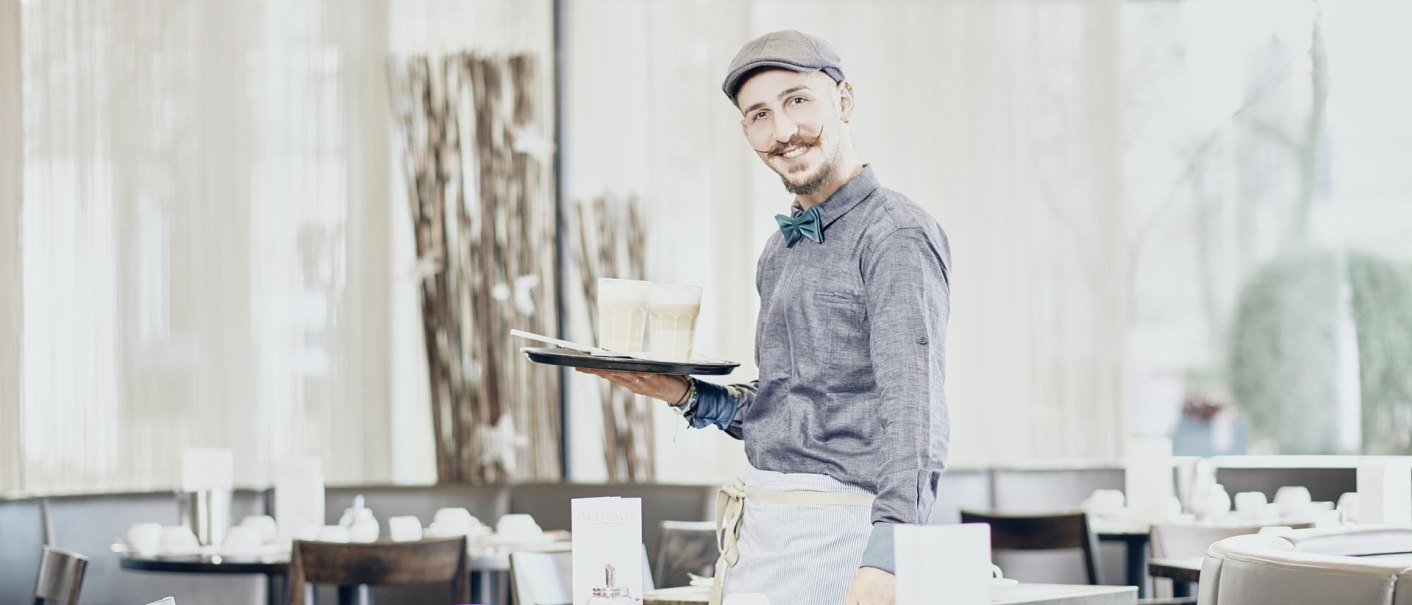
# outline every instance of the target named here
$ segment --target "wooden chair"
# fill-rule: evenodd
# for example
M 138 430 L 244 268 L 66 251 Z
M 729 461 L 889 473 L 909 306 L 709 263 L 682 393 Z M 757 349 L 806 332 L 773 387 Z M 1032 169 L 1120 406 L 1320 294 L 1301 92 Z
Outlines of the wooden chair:
M 1098 549 L 1096 536 L 1089 524 L 1087 515 L 1082 511 L 1047 514 L 1004 514 L 963 510 L 960 513 L 962 523 L 985 523 L 990 525 L 992 551 L 1019 550 L 1048 550 L 1077 549 L 1081 551 L 1089 584 L 1100 584 L 1097 560 Z
M 356 600 L 359 585 L 395 585 L 449 582 L 452 589 L 452 603 L 469 603 L 469 585 L 467 571 L 467 546 L 465 536 L 446 539 L 430 539 L 414 542 L 337 543 L 294 541 L 288 587 L 291 605 L 304 605 L 306 583 L 339 585 L 339 603 Z
M 83 580 L 88 562 L 87 558 L 79 554 L 62 550 L 48 546 L 44 546 L 34 594 L 34 605 L 54 604 L 59 605 L 74 605 L 78 603 Z
M 656 554 L 652 569 L 652 575 L 660 587 L 688 586 L 691 574 L 710 576 L 719 554 L 715 531 L 715 523 L 711 521 L 698 522 L 684 521 L 662 521 L 659 528 Z

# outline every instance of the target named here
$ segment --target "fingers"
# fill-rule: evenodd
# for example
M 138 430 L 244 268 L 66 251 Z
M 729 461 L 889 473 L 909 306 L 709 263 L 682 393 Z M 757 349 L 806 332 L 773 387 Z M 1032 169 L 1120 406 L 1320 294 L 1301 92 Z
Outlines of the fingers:
M 680 399 L 685 390 L 683 377 L 671 375 L 648 373 L 626 372 L 596 369 L 576 368 L 580 372 L 598 376 L 637 394 L 661 400 L 670 403 L 674 403 Z

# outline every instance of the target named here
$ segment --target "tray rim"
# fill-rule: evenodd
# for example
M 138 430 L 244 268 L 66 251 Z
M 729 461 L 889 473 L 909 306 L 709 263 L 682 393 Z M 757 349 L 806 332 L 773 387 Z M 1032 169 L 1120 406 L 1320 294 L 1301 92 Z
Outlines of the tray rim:
M 741 365 L 737 362 L 718 360 L 699 360 L 684 362 L 649 360 L 631 357 L 619 357 L 597 356 L 559 347 L 522 347 L 521 350 L 531 362 L 554 366 L 675 375 L 728 375 Z M 557 361 L 567 361 L 571 358 L 577 360 L 596 360 L 593 364 L 558 363 Z M 648 367 L 624 368 L 623 364 L 628 364 Z M 551 355 L 559 358 L 554 360 L 548 359 Z M 536 354 L 542 359 L 535 359 Z

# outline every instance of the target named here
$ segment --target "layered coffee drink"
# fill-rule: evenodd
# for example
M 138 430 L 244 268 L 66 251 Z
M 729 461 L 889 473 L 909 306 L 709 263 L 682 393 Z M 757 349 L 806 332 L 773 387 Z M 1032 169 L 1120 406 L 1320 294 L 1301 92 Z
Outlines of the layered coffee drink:
M 649 308 L 649 357 L 656 360 L 687 362 L 691 360 L 697 319 L 699 315 L 702 292 L 700 287 L 690 286 L 654 284 L 651 294 Z
M 649 299 L 653 284 L 644 281 L 602 278 L 598 280 L 597 304 L 598 314 L 598 346 L 609 351 L 626 354 L 639 353 L 644 350 L 644 337 L 648 314 Z

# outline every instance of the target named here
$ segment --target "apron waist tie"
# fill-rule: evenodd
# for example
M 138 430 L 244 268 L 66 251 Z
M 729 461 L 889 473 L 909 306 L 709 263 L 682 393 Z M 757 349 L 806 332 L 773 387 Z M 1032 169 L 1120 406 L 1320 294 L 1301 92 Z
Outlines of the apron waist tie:
M 724 485 L 719 489 L 716 498 L 716 535 L 720 555 L 716 563 L 709 605 L 721 605 L 724 577 L 726 571 L 738 562 L 740 555 L 737 542 L 746 499 L 761 503 L 794 506 L 827 505 L 871 507 L 875 497 L 869 493 L 849 492 L 794 491 L 766 491 L 747 488 L 743 480 L 737 479 L 732 483 Z

